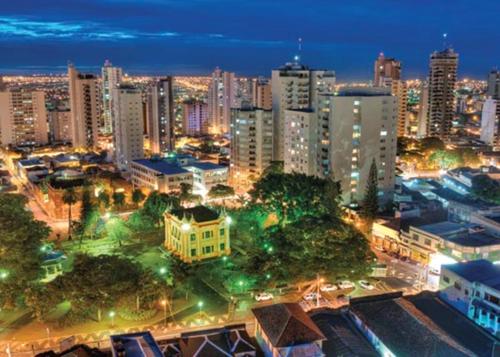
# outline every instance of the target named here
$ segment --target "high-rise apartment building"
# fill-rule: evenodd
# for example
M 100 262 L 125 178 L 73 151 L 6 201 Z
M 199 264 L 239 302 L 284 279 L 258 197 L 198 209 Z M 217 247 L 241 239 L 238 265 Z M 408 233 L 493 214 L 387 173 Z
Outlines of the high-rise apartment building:
M 151 150 L 155 154 L 161 154 L 175 149 L 175 122 L 174 111 L 173 88 L 173 78 L 169 76 L 158 80 L 152 85 L 148 94 L 147 104 L 148 108 L 147 110 L 148 132 Z
M 231 138 L 230 174 L 232 183 L 235 187 L 242 188 L 247 188 L 262 175 L 263 171 L 268 167 L 272 160 L 273 144 L 273 124 L 272 111 L 259 108 L 248 108 L 232 109 Z
M 455 104 L 454 90 L 457 77 L 458 55 L 453 49 L 449 48 L 442 51 L 431 53 L 430 60 L 429 89 L 428 122 L 427 120 L 427 135 L 443 139 L 447 139 L 451 135 L 452 122 L 454 114 Z
M 71 113 L 69 109 L 65 108 L 56 108 L 49 111 L 48 114 L 48 119 L 50 131 L 50 142 L 66 143 L 70 143 L 72 136 L 71 117 Z
M 319 95 L 326 94 L 334 92 L 335 78 L 335 72 L 326 70 L 312 70 L 307 67 L 296 62 L 289 63 L 277 70 L 272 70 L 272 104 L 274 128 L 273 151 L 273 160 L 280 161 L 284 161 L 285 115 L 286 110 L 294 109 L 310 109 L 315 110 L 318 106 L 317 100 Z
M 393 58 L 386 58 L 383 53 L 380 53 L 374 65 L 374 86 L 379 87 L 391 86 L 392 81 L 401 80 L 401 62 Z
M 229 108 L 236 108 L 247 107 L 252 106 L 253 96 L 253 79 L 244 77 L 240 77 L 235 79 L 234 84 L 235 82 L 235 94 L 234 99 Z
M 114 157 L 117 167 L 123 171 L 129 171 L 130 167 L 132 161 L 144 158 L 143 112 L 141 91 L 136 87 L 122 83 L 113 89 L 113 117 L 114 121 L 113 126 Z
M 330 177 L 339 181 L 341 185 L 343 202 L 347 204 L 357 204 L 364 198 L 371 163 L 375 160 L 378 170 L 378 182 L 381 201 L 390 199 L 394 188 L 397 133 L 397 111 L 398 99 L 391 95 L 390 88 L 344 88 L 336 95 L 320 95 L 318 110 L 314 112 L 310 109 L 289 110 L 285 111 L 285 147 L 284 168 L 285 172 L 296 172 L 325 178 Z
M 79 73 L 71 63 L 68 67 L 68 72 L 71 114 L 72 142 L 74 148 L 92 148 L 97 146 L 98 142 L 100 115 L 100 104 L 101 100 L 100 89 L 97 77 L 91 74 L 85 74 Z
M 483 105 L 482 111 L 481 124 L 480 139 L 487 144 L 496 147 L 500 147 L 500 100 L 489 97 L 485 101 Z
M 0 76 L 0 92 L 6 91 L 7 90 L 7 86 L 5 82 L 4 81 L 2 76 Z
M 217 68 L 212 74 L 210 85 L 209 83 L 208 96 L 209 128 L 210 133 L 217 134 L 221 134 L 228 133 L 230 130 L 231 108 L 235 106 L 236 89 L 235 74 L 231 72 L 224 72 Z
M 271 83 L 268 79 L 262 78 L 257 78 L 252 80 L 252 106 L 257 108 L 261 108 L 267 110 L 272 110 L 272 87 Z
M 102 116 L 101 127 L 103 132 L 108 134 L 112 132 L 113 128 L 112 127 L 113 118 L 112 120 L 112 97 L 113 89 L 117 87 L 117 85 L 121 83 L 122 79 L 122 69 L 119 67 L 114 67 L 110 61 L 106 60 L 101 70 L 102 80 L 102 101 L 103 105 L 102 110 Z
M 208 134 L 208 105 L 202 101 L 191 100 L 183 103 L 183 122 L 182 129 L 183 135 L 193 136 L 205 134 Z
M 0 131 L 1 145 L 5 146 L 9 145 L 20 146 L 43 145 L 48 143 L 48 130 L 47 117 L 45 105 L 45 93 L 42 91 L 14 90 L 10 91 L 0 92 Z
M 487 96 L 488 96 L 494 99 L 500 99 L 500 70 L 493 70 L 488 74 L 487 87 Z
M 405 136 L 409 135 L 411 131 L 407 111 L 407 103 L 408 99 L 406 83 L 402 80 L 401 71 L 401 62 L 393 58 L 386 58 L 383 53 L 380 53 L 374 65 L 374 86 L 379 87 L 386 87 L 391 88 L 391 94 L 398 97 L 398 136 Z
M 417 119 L 417 138 L 422 138 L 427 137 L 427 124 L 428 120 L 429 92 L 428 82 L 422 82 L 420 89 L 419 101 Z

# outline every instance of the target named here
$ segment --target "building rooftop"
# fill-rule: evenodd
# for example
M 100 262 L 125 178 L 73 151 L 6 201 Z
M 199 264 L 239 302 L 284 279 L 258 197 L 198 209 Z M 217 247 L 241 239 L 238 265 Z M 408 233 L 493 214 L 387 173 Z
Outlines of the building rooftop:
M 179 219 L 183 219 L 185 217 L 188 219 L 192 218 L 198 223 L 206 222 L 216 220 L 219 218 L 219 213 L 210 209 L 205 206 L 197 206 L 190 208 L 184 208 L 173 210 L 170 213 L 175 216 Z
M 481 259 L 465 262 L 461 262 L 442 266 L 446 269 L 471 282 L 477 282 L 497 290 L 500 290 L 500 266 L 494 264 L 487 260 Z
M 194 162 L 190 163 L 183 167 L 189 168 L 187 167 L 193 167 L 202 170 L 212 170 L 227 169 L 227 166 L 224 166 L 209 162 Z
M 258 322 L 274 347 L 286 347 L 312 343 L 319 340 L 324 340 L 325 336 L 312 320 L 304 311 L 298 303 L 282 303 L 251 309 Z
M 475 225 L 471 224 L 457 223 L 449 221 L 443 221 L 438 223 L 426 224 L 416 227 L 420 230 L 439 236 L 454 234 L 459 233 Z
M 112 352 L 114 356 L 141 357 L 163 357 L 163 354 L 155 340 L 149 331 L 142 332 L 110 336 Z
M 500 245 L 500 239 L 487 233 L 483 232 L 476 232 L 467 234 L 463 235 L 459 235 L 458 237 L 452 237 L 450 238 L 442 237 L 446 240 L 450 242 L 461 246 L 468 247 L 484 247 L 489 246 Z
M 337 96 L 344 97 L 363 97 L 384 96 L 391 96 L 391 93 L 389 89 L 380 87 L 344 87 L 339 90 Z
M 34 166 L 38 166 L 38 165 L 42 166 L 44 165 L 43 161 L 38 158 L 35 158 L 31 159 L 27 159 L 19 160 L 19 165 L 25 167 Z
M 458 343 L 407 300 L 401 297 L 396 298 L 392 294 L 385 296 L 381 296 L 351 300 L 350 311 L 368 327 L 395 356 L 469 356 L 473 355 L 470 351 Z
M 135 163 L 142 165 L 150 169 L 161 173 L 165 175 L 175 175 L 179 174 L 188 173 L 189 171 L 182 167 L 174 163 L 168 161 L 164 159 L 141 159 L 139 160 L 134 160 L 134 164 Z

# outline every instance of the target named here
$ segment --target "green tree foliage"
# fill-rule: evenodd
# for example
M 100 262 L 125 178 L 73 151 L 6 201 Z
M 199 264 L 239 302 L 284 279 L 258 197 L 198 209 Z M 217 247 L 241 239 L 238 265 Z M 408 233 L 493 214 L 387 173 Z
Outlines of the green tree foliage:
M 79 232 L 81 239 L 84 236 L 89 236 L 93 238 L 98 222 L 100 218 L 100 214 L 93 200 L 91 190 L 89 186 L 84 187 L 81 198 L 81 204 Z
M 250 192 L 253 205 L 258 205 L 264 211 L 271 214 L 275 214 L 280 224 L 285 225 L 290 222 L 294 222 L 303 216 L 310 215 L 323 216 L 331 211 L 336 212 L 341 210 L 338 206 L 339 200 L 339 192 L 338 185 L 329 181 L 312 176 L 297 173 L 285 174 L 269 173 L 256 182 Z M 331 185 L 337 185 L 337 189 L 333 190 Z M 336 216 L 335 212 L 332 216 Z
M 472 178 L 472 186 L 471 193 L 475 196 L 486 201 L 495 203 L 500 204 L 500 185 L 497 181 L 492 179 L 487 175 L 477 175 Z
M 230 196 L 234 196 L 235 192 L 233 188 L 229 186 L 220 184 L 216 184 L 218 185 L 213 186 L 208 193 L 209 198 L 222 198 Z
M 0 273 L 2 273 L 0 280 L 0 306 L 12 307 L 16 301 L 22 294 L 38 277 L 42 260 L 40 248 L 43 241 L 48 237 L 50 230 L 47 225 L 43 222 L 35 220 L 31 211 L 26 209 L 27 199 L 21 195 L 4 193 L 0 195 Z
M 98 197 L 97 197 L 100 204 L 101 205 L 105 208 L 109 208 L 110 204 L 110 197 L 109 193 L 103 190 L 99 193 Z
M 378 200 L 378 172 L 375 160 L 373 160 L 370 169 L 366 187 L 365 195 L 361 204 L 361 208 L 360 213 L 361 217 L 370 222 L 371 222 L 376 218 L 378 211 L 379 207 Z
M 133 190 L 132 195 L 132 202 L 137 206 L 141 203 L 143 202 L 146 197 L 144 194 L 140 189 L 137 188 Z
M 114 192 L 112 196 L 114 206 L 121 208 L 125 203 L 125 194 L 122 192 Z
M 440 169 L 445 170 L 455 168 L 461 166 L 463 162 L 461 154 L 457 151 L 437 150 L 429 157 L 430 161 Z
M 445 145 L 443 141 L 436 137 L 428 137 L 421 140 L 420 141 L 420 150 L 423 151 L 430 151 L 443 150 L 445 149 Z
M 284 162 L 282 161 L 271 161 L 269 165 L 265 169 L 262 176 L 265 176 L 271 173 L 278 174 L 283 174 L 284 172 Z
M 106 226 L 105 226 L 108 237 L 118 242 L 118 245 L 121 246 L 122 242 L 130 238 L 131 233 L 129 228 L 125 222 L 121 218 L 117 217 L 112 217 L 106 222 Z
M 153 191 L 146 199 L 142 208 L 141 213 L 153 221 L 155 224 L 162 225 L 163 221 L 163 216 L 166 210 L 176 209 L 180 208 L 180 201 L 178 197 L 173 195 L 169 195 L 164 193 L 160 193 L 157 191 Z

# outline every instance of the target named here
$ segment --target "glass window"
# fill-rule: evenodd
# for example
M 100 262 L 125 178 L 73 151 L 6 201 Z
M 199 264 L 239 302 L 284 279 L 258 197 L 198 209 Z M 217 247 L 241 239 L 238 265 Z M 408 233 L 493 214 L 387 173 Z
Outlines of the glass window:
M 220 235 L 222 238 L 225 234 L 225 230 L 226 229 L 222 228 L 220 230 Z
M 223 251 L 225 250 L 225 245 L 226 244 L 222 243 L 220 245 L 220 250 Z
M 196 256 L 196 249 L 191 249 L 191 256 Z
M 192 233 L 190 236 L 191 243 L 192 242 L 196 240 L 196 234 Z

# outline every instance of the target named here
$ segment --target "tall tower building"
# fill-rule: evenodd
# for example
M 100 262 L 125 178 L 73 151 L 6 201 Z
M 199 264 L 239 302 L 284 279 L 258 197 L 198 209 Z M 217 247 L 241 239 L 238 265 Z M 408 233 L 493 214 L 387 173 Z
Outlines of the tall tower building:
M 483 105 L 482 111 L 481 124 L 480 139 L 488 145 L 492 145 L 495 149 L 500 146 L 500 100 L 489 97 L 485 101 Z
M 113 126 L 114 156 L 116 165 L 120 170 L 125 171 L 129 170 L 130 163 L 134 160 L 142 159 L 144 157 L 143 126 L 143 112 L 141 91 L 136 87 L 123 83 L 113 89 L 113 117 L 114 121 Z
M 261 176 L 264 170 L 268 167 L 272 160 L 273 144 L 273 124 L 272 111 L 258 108 L 249 108 L 232 109 L 231 141 L 230 172 L 232 184 L 239 188 L 247 188 Z
M 402 80 L 401 71 L 401 62 L 393 58 L 386 58 L 383 53 L 380 53 L 374 65 L 374 86 L 379 87 L 386 87 L 391 88 L 391 94 L 398 97 L 398 136 L 404 136 L 408 135 L 410 131 L 407 112 L 407 103 L 408 99 L 406 83 Z
M 183 103 L 183 135 L 193 136 L 205 134 L 208 134 L 208 105 L 202 101 L 191 100 Z
M 257 78 L 252 80 L 252 104 L 254 107 L 261 108 L 267 110 L 272 110 L 272 88 L 271 83 L 268 79 L 262 78 Z
M 427 82 L 422 82 L 420 90 L 419 105 L 418 109 L 417 126 L 417 138 L 423 138 L 428 136 L 427 133 L 428 125 L 427 127 L 428 118 L 429 110 L 428 112 L 429 102 L 429 88 Z
M 374 86 L 379 87 L 389 86 L 390 88 L 390 83 L 395 80 L 401 80 L 401 62 L 393 58 L 386 58 L 383 53 L 380 53 L 374 65 Z
M 71 136 L 72 132 L 71 121 L 71 113 L 69 109 L 65 108 L 56 108 L 49 111 L 48 114 L 48 119 L 50 131 L 50 142 L 67 143 L 71 143 Z
M 72 136 L 73 148 L 92 148 L 97 146 L 98 140 L 98 133 L 100 117 L 100 103 L 101 99 L 100 90 L 97 77 L 91 74 L 85 74 L 79 73 L 71 63 L 68 67 L 68 73 L 70 100 Z
M 230 130 L 231 107 L 235 106 L 236 89 L 235 78 L 235 74 L 232 72 L 224 72 L 217 68 L 216 68 L 212 75 L 211 81 L 209 85 L 208 94 L 209 129 L 212 134 L 221 134 L 228 133 Z
M 161 154 L 175 149 L 175 120 L 174 111 L 173 88 L 173 78 L 169 76 L 157 80 L 150 89 L 148 96 L 148 111 L 147 109 L 148 132 L 151 149 L 154 154 Z
M 16 90 L 12 91 L 0 92 L 0 129 L 1 145 L 5 146 L 9 145 L 20 146 L 43 145 L 48 143 L 48 127 L 46 110 L 45 105 L 45 93 L 41 91 Z
M 122 80 L 122 69 L 119 67 L 113 67 L 110 61 L 106 60 L 101 70 L 102 78 L 102 101 L 103 105 L 102 112 L 102 119 L 101 126 L 104 133 L 108 134 L 112 132 L 112 96 L 113 90 Z
M 0 92 L 6 91 L 7 90 L 7 86 L 5 82 L 4 81 L 2 76 L 0 76 Z
M 272 104 L 274 128 L 273 153 L 273 160 L 278 161 L 284 161 L 285 114 L 286 110 L 307 109 L 315 110 L 318 106 L 317 100 L 319 95 L 324 94 L 333 93 L 335 84 L 335 72 L 326 70 L 312 70 L 297 62 L 289 63 L 277 70 L 272 70 Z
M 500 99 L 500 71 L 498 70 L 493 70 L 489 73 L 487 83 L 487 96 L 488 96 L 494 99 Z
M 450 136 L 455 105 L 454 91 L 457 77 L 458 55 L 450 47 L 442 51 L 432 53 L 430 57 L 429 92 L 428 118 L 427 125 L 427 135 L 446 139 Z

